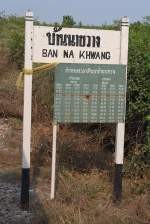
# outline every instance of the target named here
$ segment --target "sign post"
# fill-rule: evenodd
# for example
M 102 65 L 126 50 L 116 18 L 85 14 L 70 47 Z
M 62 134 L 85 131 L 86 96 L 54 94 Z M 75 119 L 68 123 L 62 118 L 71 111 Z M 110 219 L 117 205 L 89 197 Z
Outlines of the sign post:
M 57 135 L 57 125 L 55 122 L 53 125 L 53 135 L 52 150 L 52 164 L 51 179 L 51 197 L 50 195 L 51 200 L 54 199 L 55 195 L 55 184 L 56 168 L 56 151 Z
M 29 208 L 29 202 L 30 163 L 31 141 L 31 117 L 32 95 L 32 63 L 51 63 L 55 62 L 60 63 L 56 69 L 55 75 L 54 98 L 54 115 L 53 132 L 52 155 L 51 191 L 50 199 L 54 199 L 55 193 L 56 159 L 56 149 L 57 127 L 59 123 L 117 123 L 116 137 L 115 160 L 114 196 L 114 201 L 121 201 L 122 183 L 122 173 L 124 150 L 125 118 L 126 102 L 127 70 L 128 46 L 128 40 L 129 22 L 127 16 L 122 19 L 121 31 L 90 29 L 68 28 L 60 28 L 44 26 L 33 26 L 33 12 L 27 12 L 25 26 L 25 52 L 24 75 L 24 102 L 23 125 L 23 143 L 22 168 L 21 204 L 23 208 Z
M 116 138 L 115 157 L 115 169 L 114 188 L 114 201 L 120 201 L 122 197 L 122 171 L 123 167 L 124 149 L 124 144 L 125 126 L 125 122 L 117 123 Z M 122 20 L 121 27 L 121 38 L 120 57 L 120 64 L 126 65 L 126 80 L 127 78 L 127 71 L 128 53 L 128 42 L 129 24 L 129 19 L 126 17 L 125 16 Z
M 33 26 L 33 13 L 29 11 L 26 13 L 25 24 L 25 52 L 24 73 L 24 102 L 23 123 L 23 143 L 22 164 L 22 173 L 21 194 L 21 204 L 22 208 L 28 209 L 29 207 L 29 197 L 30 177 L 30 161 L 31 141 L 31 123 L 32 93 L 32 46 Z

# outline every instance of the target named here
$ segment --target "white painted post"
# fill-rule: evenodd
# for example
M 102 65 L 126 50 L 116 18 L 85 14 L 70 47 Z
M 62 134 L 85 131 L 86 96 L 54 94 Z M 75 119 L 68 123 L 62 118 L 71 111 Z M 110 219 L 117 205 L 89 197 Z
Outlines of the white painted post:
M 55 178 L 56 174 L 56 151 L 57 135 L 57 124 L 53 124 L 53 135 L 52 150 L 52 163 L 51 178 L 51 194 L 50 198 L 51 200 L 54 199 L 55 195 L 55 180 L 56 176 Z
M 125 127 L 125 123 L 117 123 L 116 132 L 116 137 L 115 156 L 115 170 L 114 189 L 114 201 L 120 201 L 122 196 L 122 171 L 123 167 L 124 149 L 124 143 Z M 122 19 L 121 28 L 121 32 L 120 51 L 120 64 L 126 65 L 126 80 L 127 78 L 127 71 L 128 53 L 128 43 L 129 25 L 129 21 L 128 17 L 123 17 Z
M 33 14 L 30 10 L 26 12 L 25 23 L 25 55 L 24 68 L 25 72 L 24 77 L 24 102 L 23 123 L 23 142 L 22 163 L 22 176 L 21 197 L 21 204 L 22 208 L 29 208 L 29 197 L 30 177 L 30 161 L 31 141 L 31 120 L 32 100 L 32 74 L 28 74 L 30 73 L 28 71 L 32 70 L 32 46 L 33 26 Z

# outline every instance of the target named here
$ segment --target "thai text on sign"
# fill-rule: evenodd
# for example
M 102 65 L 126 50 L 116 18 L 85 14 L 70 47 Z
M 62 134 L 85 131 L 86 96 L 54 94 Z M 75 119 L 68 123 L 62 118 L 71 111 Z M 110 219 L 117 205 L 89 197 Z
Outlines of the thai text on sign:
M 93 64 L 91 63 L 100 64 L 119 64 L 120 48 L 120 31 L 102 30 L 87 29 L 69 28 L 63 28 L 58 30 L 53 27 L 34 26 L 33 57 L 33 62 L 40 62 L 47 63 L 52 62 L 75 63 L 82 63 Z

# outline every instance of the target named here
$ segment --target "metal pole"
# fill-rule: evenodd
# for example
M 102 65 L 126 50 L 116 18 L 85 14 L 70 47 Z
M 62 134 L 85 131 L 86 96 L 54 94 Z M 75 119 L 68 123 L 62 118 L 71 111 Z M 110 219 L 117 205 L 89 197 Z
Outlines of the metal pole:
M 123 167 L 124 149 L 124 143 L 125 127 L 125 123 L 117 123 L 116 132 L 116 138 L 115 157 L 115 168 L 114 187 L 114 201 L 121 201 L 122 197 L 122 171 Z M 126 80 L 127 78 L 127 70 L 128 52 L 128 42 L 129 24 L 129 20 L 127 17 L 123 17 L 122 19 L 121 28 L 121 38 L 120 45 L 121 43 L 120 50 L 120 64 L 126 65 Z
M 115 157 L 115 169 L 114 186 L 114 201 L 121 201 L 122 195 L 122 172 L 123 166 L 124 148 L 124 141 L 125 127 L 125 123 L 118 123 L 117 125 L 116 136 L 116 140 Z
M 53 136 L 52 151 L 52 164 L 51 179 L 51 193 L 50 198 L 51 200 L 54 199 L 55 195 L 55 187 L 56 171 L 56 150 L 57 134 L 57 124 L 53 124 Z
M 29 197 L 30 177 L 30 161 L 31 141 L 31 118 L 32 98 L 32 74 L 24 74 L 24 102 L 23 123 L 23 142 L 22 163 L 22 170 L 21 191 L 21 206 L 24 210 L 29 208 Z M 32 45 L 33 25 L 33 14 L 31 11 L 27 11 L 29 12 L 26 12 L 25 23 L 25 58 L 24 67 L 25 71 L 28 70 L 32 70 Z

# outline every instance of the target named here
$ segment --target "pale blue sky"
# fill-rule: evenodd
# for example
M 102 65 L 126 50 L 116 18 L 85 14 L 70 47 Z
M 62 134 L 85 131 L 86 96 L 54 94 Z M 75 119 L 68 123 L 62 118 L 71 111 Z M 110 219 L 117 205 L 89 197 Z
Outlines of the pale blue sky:
M 34 13 L 35 17 L 42 21 L 50 22 L 61 22 L 63 15 L 72 15 L 77 23 L 81 21 L 86 24 L 91 24 L 96 25 L 104 23 L 111 23 L 113 20 L 121 18 L 123 16 L 128 16 L 131 22 L 135 21 L 140 20 L 145 16 L 150 15 L 150 0 L 1 0 L 0 5 L 0 11 L 6 10 L 4 11 L 8 14 L 9 13 L 20 15 L 24 15 L 26 10 L 31 9 Z

